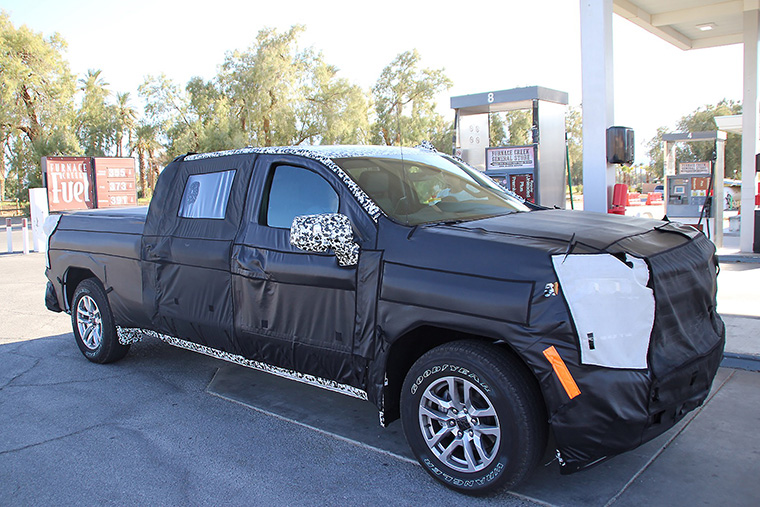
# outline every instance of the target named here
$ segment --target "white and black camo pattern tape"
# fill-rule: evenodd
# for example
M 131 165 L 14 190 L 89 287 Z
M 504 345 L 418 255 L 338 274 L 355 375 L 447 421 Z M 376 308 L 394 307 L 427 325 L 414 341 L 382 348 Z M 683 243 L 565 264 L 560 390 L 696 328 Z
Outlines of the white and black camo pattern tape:
M 302 373 L 246 358 L 242 356 L 212 348 L 146 329 L 117 327 L 119 342 L 126 345 L 140 340 L 144 334 L 161 340 L 170 345 L 196 352 L 278 376 L 314 386 L 367 401 L 368 397 L 366 391 L 344 384 L 312 375 Z
M 240 149 L 216 152 L 191 155 L 184 159 L 189 161 L 242 154 L 283 154 L 300 156 L 319 161 L 335 173 L 343 182 L 361 206 L 376 223 L 383 211 L 372 200 L 350 177 L 343 169 L 333 162 L 332 158 L 342 158 L 339 150 L 331 150 L 329 157 L 316 150 L 312 150 L 296 147 L 277 147 L 255 148 L 248 147 Z M 357 156 L 357 152 L 346 150 L 345 157 Z M 366 150 L 369 155 L 378 151 Z

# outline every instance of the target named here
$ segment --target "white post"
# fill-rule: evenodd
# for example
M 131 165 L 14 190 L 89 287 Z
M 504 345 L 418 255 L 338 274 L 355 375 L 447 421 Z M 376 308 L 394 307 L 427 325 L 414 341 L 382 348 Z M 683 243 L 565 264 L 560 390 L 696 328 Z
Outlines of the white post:
M 32 247 L 33 251 L 38 252 L 43 251 L 39 237 L 38 231 L 39 227 L 33 218 L 32 220 L 32 225 L 31 229 L 32 237 Z
M 7 246 L 7 250 L 8 254 L 13 252 L 12 239 L 12 222 L 10 218 L 6 218 L 6 224 Z
M 27 218 L 22 218 L 22 228 L 23 250 L 23 254 L 29 254 L 29 248 L 28 227 L 28 223 Z
M 757 151 L 758 129 L 758 112 L 760 105 L 758 98 L 758 46 L 760 42 L 760 10 L 744 11 L 743 17 L 744 39 L 744 80 L 742 118 L 742 150 L 741 163 L 742 171 L 740 241 L 740 252 L 753 252 L 755 194 L 756 188 L 755 155 Z
M 596 1 L 580 0 L 582 68 L 583 162 L 584 210 L 607 213 L 615 180 L 615 166 L 607 163 L 606 150 L 606 129 L 613 124 L 614 111 L 612 19 L 613 9 L 612 0 L 602 0 Z
M 716 152 L 716 160 L 713 174 L 712 201 L 712 215 L 714 227 L 712 239 L 717 249 L 723 248 L 723 210 L 725 202 L 724 195 L 725 161 L 725 157 L 726 133 L 718 130 L 715 144 Z
M 33 188 L 29 190 L 30 213 L 31 219 L 31 228 L 34 252 L 43 252 L 47 251 L 47 237 L 43 229 L 44 223 L 49 214 L 49 210 L 47 196 L 47 190 L 44 188 Z

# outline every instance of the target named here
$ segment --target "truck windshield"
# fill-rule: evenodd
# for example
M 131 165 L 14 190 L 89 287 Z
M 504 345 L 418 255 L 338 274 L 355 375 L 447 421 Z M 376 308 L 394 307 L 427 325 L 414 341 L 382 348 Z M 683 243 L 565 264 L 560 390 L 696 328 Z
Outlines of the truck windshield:
M 467 221 L 529 209 L 517 199 L 500 190 L 498 186 L 474 170 L 446 157 L 432 153 L 415 152 L 404 152 L 404 158 L 358 157 L 333 159 L 373 200 L 392 220 L 408 225 L 418 225 L 428 223 Z

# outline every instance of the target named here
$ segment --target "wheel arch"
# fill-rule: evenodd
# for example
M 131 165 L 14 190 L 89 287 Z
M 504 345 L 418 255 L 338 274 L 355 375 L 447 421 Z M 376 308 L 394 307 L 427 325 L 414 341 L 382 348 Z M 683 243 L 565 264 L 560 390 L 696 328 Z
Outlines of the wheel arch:
M 66 308 L 70 312 L 74 294 L 78 285 L 85 279 L 94 278 L 102 285 L 103 283 L 90 269 L 79 267 L 69 267 L 66 271 L 63 278 L 64 297 Z
M 480 334 L 461 331 L 439 326 L 426 324 L 417 327 L 405 333 L 392 343 L 387 354 L 386 361 L 385 376 L 386 380 L 383 390 L 383 420 L 386 425 L 400 417 L 400 402 L 402 385 L 407 374 L 415 362 L 427 352 L 436 347 L 452 341 L 465 340 L 478 341 L 496 346 L 505 353 L 514 357 L 523 368 L 523 376 L 530 382 L 535 384 L 536 390 L 542 397 L 541 402 L 545 407 L 545 403 L 538 379 L 525 360 L 507 342 Z

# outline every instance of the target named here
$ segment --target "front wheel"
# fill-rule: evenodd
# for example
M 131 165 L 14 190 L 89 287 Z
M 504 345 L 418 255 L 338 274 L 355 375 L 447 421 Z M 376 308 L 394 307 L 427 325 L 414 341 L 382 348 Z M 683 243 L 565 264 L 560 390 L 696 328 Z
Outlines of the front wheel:
M 74 337 L 79 348 L 85 357 L 89 360 L 96 363 L 107 363 L 116 361 L 124 357 L 129 350 L 129 345 L 123 345 L 119 342 L 117 333 L 114 325 L 112 313 L 105 292 L 100 283 L 96 279 L 90 278 L 82 281 L 76 288 L 71 307 L 71 317 Z
M 523 480 L 539 461 L 545 449 L 548 429 L 541 395 L 526 368 L 516 359 L 494 345 L 473 341 L 459 341 L 445 344 L 429 351 L 412 366 L 404 382 L 401 400 L 402 422 L 408 443 L 425 470 L 446 486 L 470 494 L 480 494 L 512 486 Z

